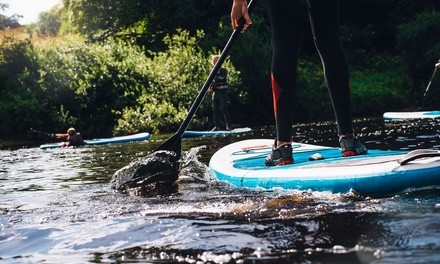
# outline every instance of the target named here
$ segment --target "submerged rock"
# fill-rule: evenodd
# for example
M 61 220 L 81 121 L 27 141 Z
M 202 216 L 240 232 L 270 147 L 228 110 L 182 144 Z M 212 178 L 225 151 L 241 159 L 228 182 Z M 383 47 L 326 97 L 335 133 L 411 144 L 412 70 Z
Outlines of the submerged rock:
M 132 161 L 131 163 L 115 172 L 110 183 L 112 188 L 124 193 L 146 196 L 153 196 L 161 194 L 167 194 L 176 192 L 177 188 L 175 182 L 178 178 L 179 174 L 179 162 L 172 162 L 178 154 L 172 151 L 163 150 L 159 151 L 156 151 L 142 158 Z

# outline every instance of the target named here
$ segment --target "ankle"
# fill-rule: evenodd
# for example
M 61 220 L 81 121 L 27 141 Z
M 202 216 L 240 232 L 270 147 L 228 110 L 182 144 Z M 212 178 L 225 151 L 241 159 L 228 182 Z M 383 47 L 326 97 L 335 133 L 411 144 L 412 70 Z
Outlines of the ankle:
M 293 143 L 290 141 L 278 141 L 277 139 L 276 144 L 276 146 L 274 147 L 278 148 L 284 145 L 290 145 Z
M 346 139 L 355 138 L 355 137 L 354 133 L 345 133 L 347 134 L 343 134 L 339 135 L 339 139 L 343 139 L 342 138 Z

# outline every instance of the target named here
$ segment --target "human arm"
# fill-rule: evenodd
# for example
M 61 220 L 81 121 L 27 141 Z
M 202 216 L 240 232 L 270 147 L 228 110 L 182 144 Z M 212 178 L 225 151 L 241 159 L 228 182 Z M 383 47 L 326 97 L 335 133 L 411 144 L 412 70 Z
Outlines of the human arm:
M 58 139 L 60 139 L 67 140 L 69 136 L 68 134 L 57 133 L 59 134 L 55 134 L 55 137 Z
M 439 62 L 435 64 L 435 67 L 440 68 L 440 62 Z
M 252 24 L 252 21 L 249 15 L 249 12 L 247 6 L 247 1 L 245 0 L 233 0 L 233 3 L 231 11 L 231 18 L 232 28 L 235 29 L 238 25 L 241 18 L 242 17 L 244 17 L 245 21 L 245 23 L 241 32 L 244 32 L 247 28 L 248 26 Z

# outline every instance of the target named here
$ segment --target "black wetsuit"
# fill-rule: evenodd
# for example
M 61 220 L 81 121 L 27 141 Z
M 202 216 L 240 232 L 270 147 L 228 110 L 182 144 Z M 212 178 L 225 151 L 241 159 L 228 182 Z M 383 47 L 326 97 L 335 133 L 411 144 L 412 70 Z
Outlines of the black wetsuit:
M 267 9 L 272 29 L 273 40 L 272 81 L 272 88 L 278 141 L 291 141 L 291 129 L 292 125 L 294 97 L 297 86 L 297 64 L 300 48 L 303 22 L 302 24 L 299 13 L 304 10 L 301 6 L 300 0 L 267 0 Z M 331 98 L 337 122 L 339 135 L 349 134 L 353 133 L 350 100 L 349 71 L 346 56 L 341 41 L 339 26 L 339 0 L 306 0 L 314 41 L 322 62 L 326 81 Z
M 68 137 L 68 145 L 71 146 L 81 146 L 85 144 L 85 143 L 80 134 L 81 133 L 75 133 L 77 134 Z
M 220 112 L 222 112 L 224 117 L 227 129 L 231 129 L 231 124 L 230 117 L 227 106 L 228 98 L 228 94 L 227 87 L 228 89 L 227 80 L 227 70 L 221 67 L 218 72 L 214 78 L 211 87 L 213 88 L 212 101 L 214 125 L 217 129 L 220 129 Z

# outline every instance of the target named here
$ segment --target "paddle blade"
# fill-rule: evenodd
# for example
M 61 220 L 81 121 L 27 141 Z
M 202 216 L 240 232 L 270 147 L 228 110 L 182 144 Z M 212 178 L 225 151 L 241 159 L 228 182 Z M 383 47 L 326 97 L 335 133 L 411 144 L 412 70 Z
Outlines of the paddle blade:
M 133 161 L 128 165 L 115 172 L 110 183 L 111 183 L 112 188 L 124 193 L 129 193 L 135 190 L 140 190 L 144 196 L 153 196 L 159 194 L 160 190 L 168 189 L 173 189 L 174 186 L 179 174 L 179 168 L 180 164 L 177 162 L 172 162 L 171 159 L 175 159 L 175 153 L 167 150 L 158 150 L 142 158 Z M 149 189 L 148 193 L 145 192 Z
M 173 162 L 175 162 L 179 160 L 181 156 L 181 134 L 177 133 L 167 140 L 154 150 L 154 152 L 165 150 L 170 151 L 175 153 L 176 155 L 172 157 L 170 157 L 170 161 Z

